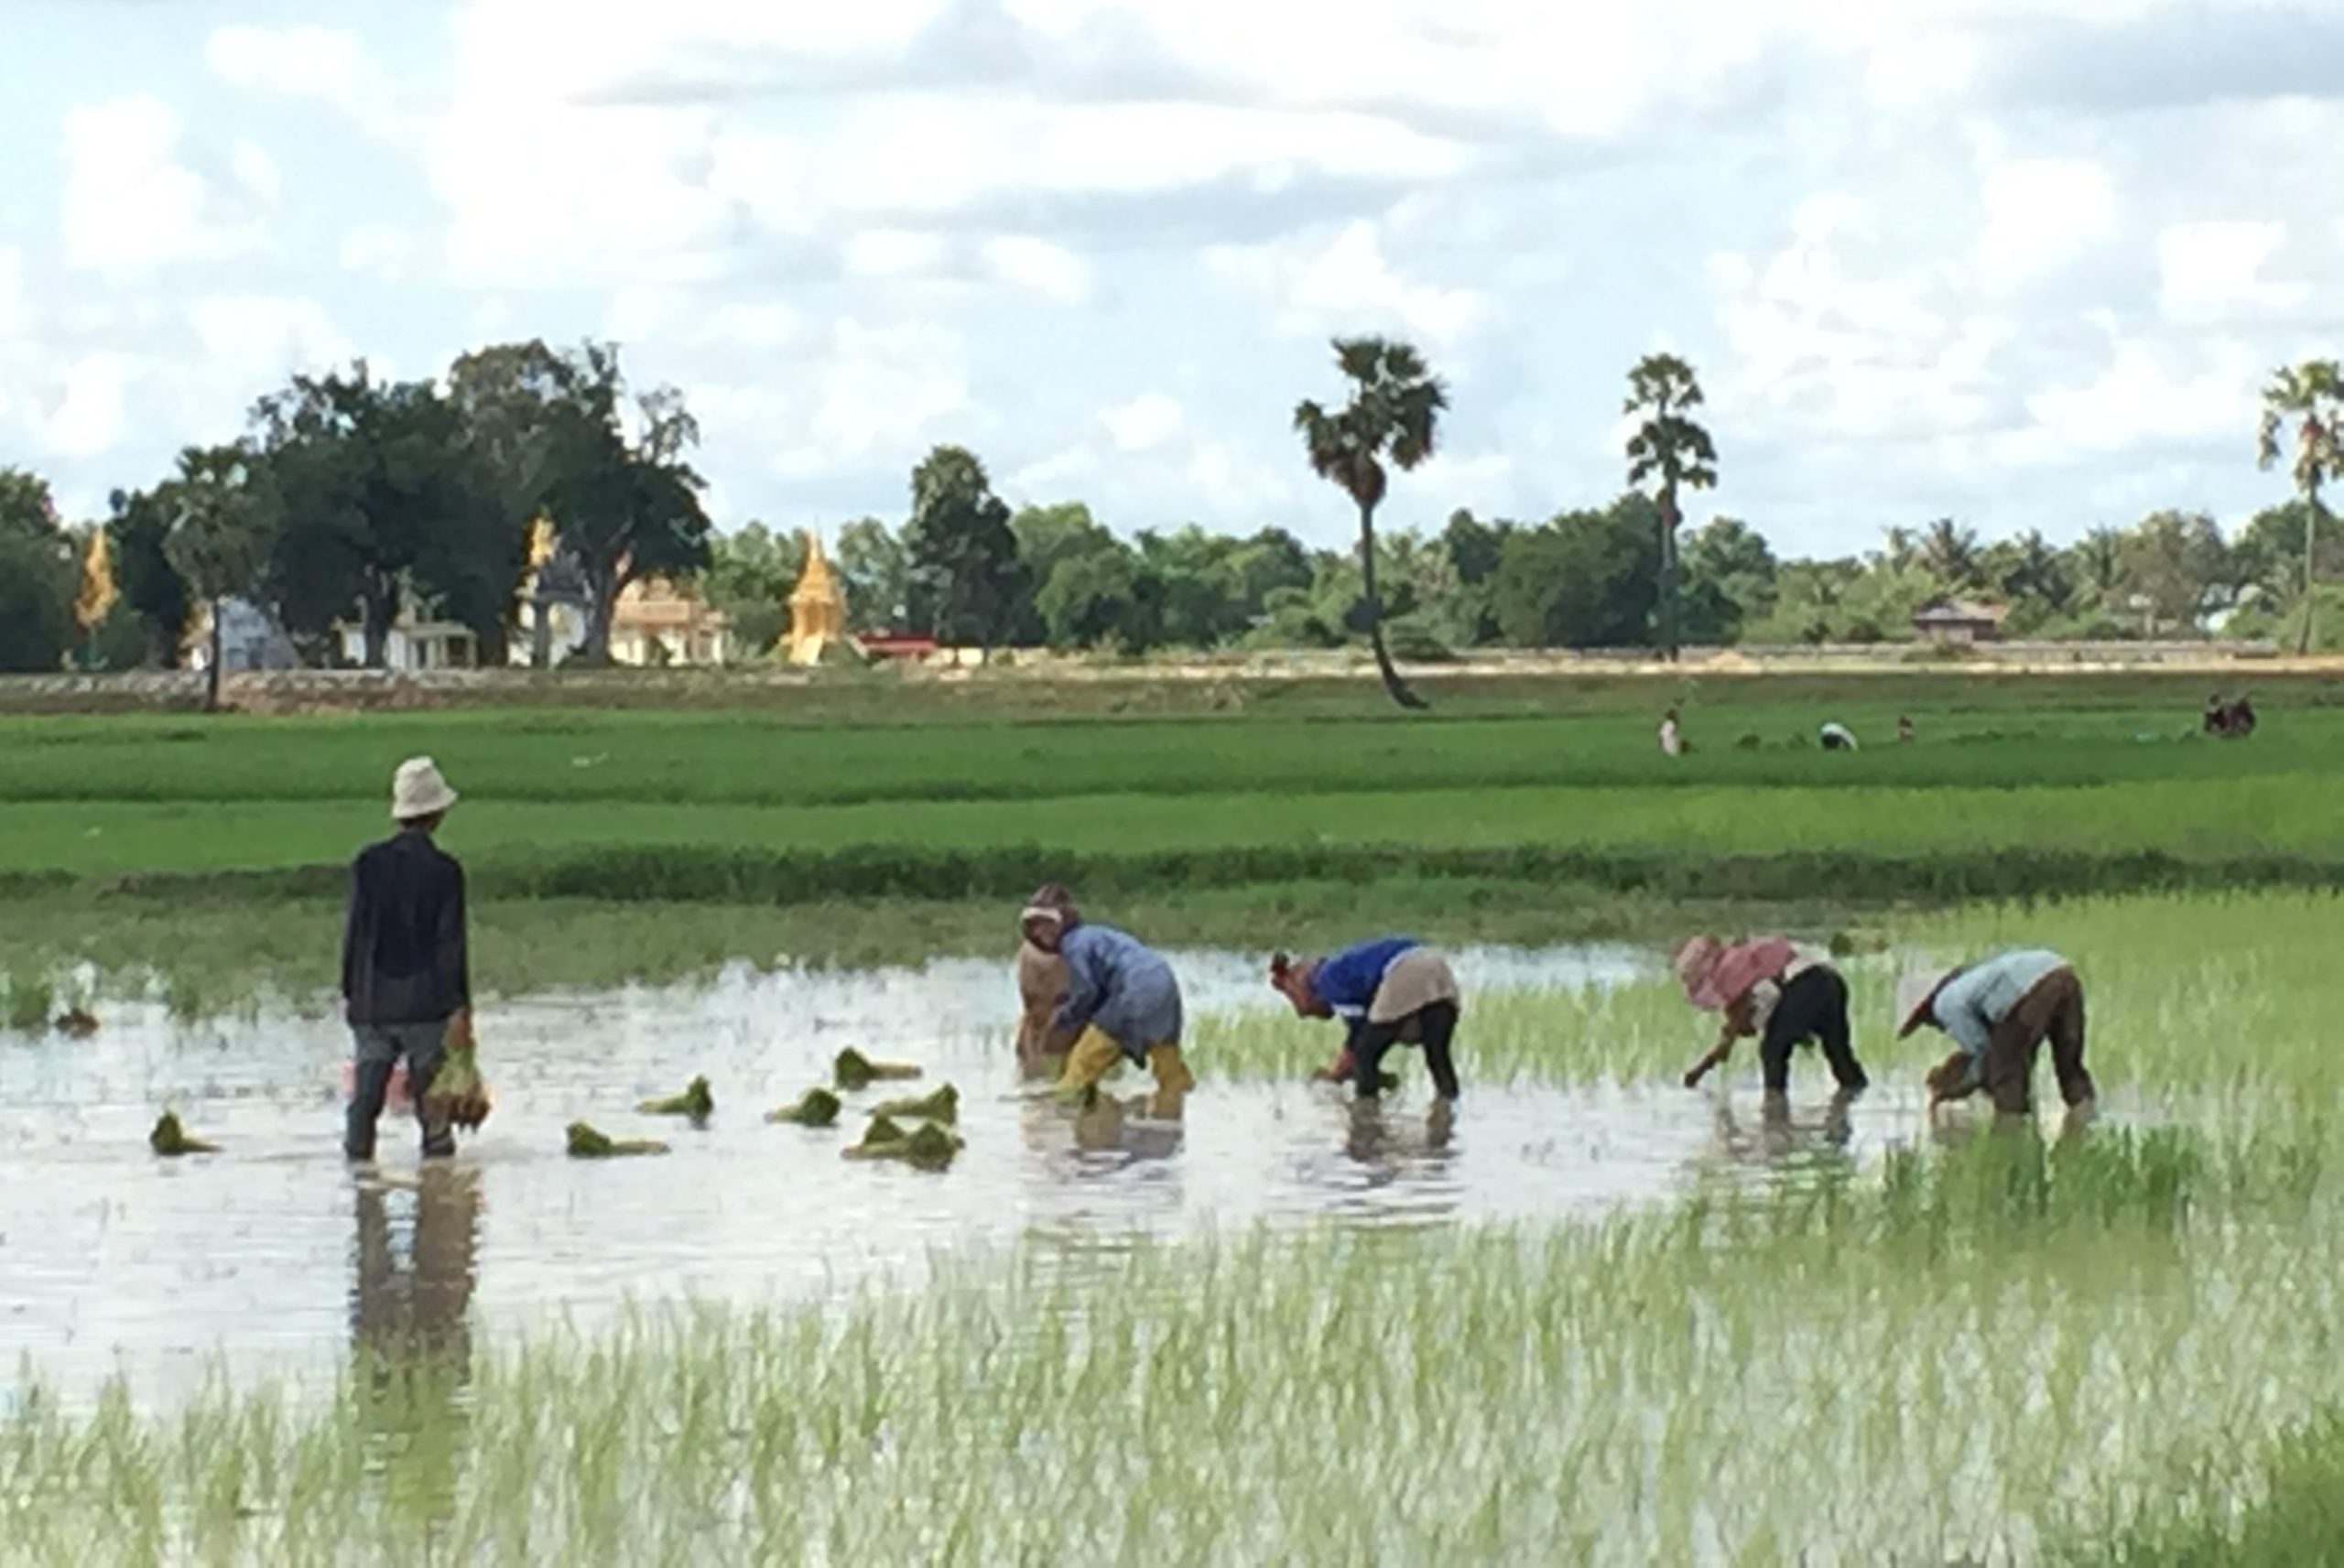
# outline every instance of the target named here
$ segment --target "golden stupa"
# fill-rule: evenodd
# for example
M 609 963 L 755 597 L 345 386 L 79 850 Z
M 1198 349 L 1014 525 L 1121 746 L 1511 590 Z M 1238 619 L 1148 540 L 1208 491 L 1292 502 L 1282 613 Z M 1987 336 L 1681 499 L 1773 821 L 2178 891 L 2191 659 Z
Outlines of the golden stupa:
M 75 620 L 85 633 L 94 633 L 118 600 L 112 567 L 106 530 L 102 527 L 93 530 L 81 566 L 81 582 L 74 608 Z
M 803 665 L 818 664 L 829 645 L 849 642 L 846 610 L 840 584 L 824 553 L 819 535 L 808 530 L 807 554 L 801 578 L 788 599 L 792 622 L 784 639 L 784 654 L 789 664 Z

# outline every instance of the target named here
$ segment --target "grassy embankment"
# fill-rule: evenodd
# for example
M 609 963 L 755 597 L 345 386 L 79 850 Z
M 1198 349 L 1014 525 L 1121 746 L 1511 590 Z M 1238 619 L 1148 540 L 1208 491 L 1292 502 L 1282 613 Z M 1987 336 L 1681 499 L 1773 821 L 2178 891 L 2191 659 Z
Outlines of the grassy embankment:
M 1783 1194 L 1704 1189 L 1678 1208 L 1582 1225 L 1362 1235 L 1333 1230 L 1136 1248 L 1092 1273 L 1031 1253 L 950 1264 L 938 1289 L 825 1311 L 707 1310 L 644 1318 L 612 1336 L 543 1338 L 376 1376 L 362 1367 L 328 1406 L 283 1389 L 222 1389 L 170 1416 L 141 1415 L 125 1396 L 80 1414 L 29 1398 L 30 1418 L 0 1424 L 0 1538 L 26 1563 L 698 1561 L 1844 1562 L 2317 1563 L 2333 1545 L 2344 1391 L 2344 1212 L 2330 1117 L 2344 1070 L 2328 1040 L 2335 900 L 2284 894 L 2102 901 L 1919 917 L 1896 933 L 1917 946 L 1961 951 L 2024 933 L 2072 954 L 2091 984 L 2094 1065 L 2111 1096 L 2168 1095 L 2173 1126 L 2043 1142 L 2030 1136 L 1954 1138 Z M 1568 1071 L 1640 1076 L 1656 1066 L 1657 988 L 1638 988 L 1612 1015 L 1585 1017 Z
M 1672 935 L 1688 925 L 1765 918 L 1819 932 L 1854 911 L 1956 900 L 2193 886 L 2333 885 L 2344 872 L 2344 829 L 2323 802 L 2344 758 L 2338 686 L 2305 678 L 2263 689 L 2264 732 L 2239 746 L 2189 740 L 2200 676 L 1989 677 L 1926 672 L 1851 677 L 1454 683 L 1430 719 L 1391 714 L 1362 682 L 1245 685 L 1219 714 L 1210 687 L 1123 694 L 1167 708 L 1157 717 L 1065 718 L 1102 701 L 1098 690 L 1016 684 L 762 692 L 754 707 L 611 712 L 517 708 L 212 721 L 186 715 L 0 719 L 0 943 L 20 973 L 85 957 L 117 973 L 154 968 L 193 1010 L 258 986 L 309 990 L 329 982 L 341 863 L 381 826 L 388 767 L 410 751 L 435 753 L 468 795 L 448 835 L 472 870 L 483 983 L 499 990 L 689 973 L 734 957 L 861 960 L 1001 947 L 1004 905 L 1046 875 L 1073 881 L 1098 913 L 1164 942 L 1316 943 L 1395 923 L 1446 941 Z M 1656 707 L 1682 695 L 1697 751 L 1670 763 L 1651 743 Z M 1840 716 L 1872 744 L 1850 756 L 1800 744 L 1823 716 Z M 1899 712 L 1915 718 L 1918 744 L 1886 744 Z

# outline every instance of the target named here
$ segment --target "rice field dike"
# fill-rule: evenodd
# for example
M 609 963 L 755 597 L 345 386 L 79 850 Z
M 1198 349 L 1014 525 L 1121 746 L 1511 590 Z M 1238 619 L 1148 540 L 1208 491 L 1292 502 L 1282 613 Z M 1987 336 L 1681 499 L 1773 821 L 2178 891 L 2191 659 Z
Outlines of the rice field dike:
M 1069 1185 L 1070 1211 L 1008 1188 L 1023 1222 L 808 1297 L 684 1291 L 604 1317 L 488 1328 L 512 1244 L 431 1262 L 427 1217 L 456 1191 L 484 1236 L 558 1176 L 559 1249 L 592 1253 L 667 1162 L 499 1163 L 499 1121 L 414 1195 L 415 1270 L 461 1274 L 465 1304 L 435 1314 L 428 1281 L 401 1287 L 388 1335 L 354 1304 L 349 1352 L 323 1377 L 219 1364 L 168 1400 L 126 1371 L 85 1397 L 26 1353 L 0 1370 L 0 1563 L 801 1563 L 2327 1564 L 2344 1530 L 2344 1054 L 2333 1048 L 2336 947 L 2344 928 L 2344 682 L 2257 680 L 2252 739 L 2198 738 L 2206 677 L 1976 678 L 1924 670 L 1840 681 L 1430 683 L 1432 716 L 1384 715 L 1366 685 L 1253 690 L 1232 710 L 1197 692 L 1146 714 L 1056 711 L 1046 694 L 881 697 L 859 720 L 820 699 L 605 712 L 537 706 L 274 719 L 149 714 L 0 718 L 0 960 L 18 1034 L 0 1033 L 0 1130 L 16 1084 L 34 1116 L 83 1045 L 38 1035 L 56 1006 L 142 997 L 206 1028 L 138 1052 L 139 1071 L 190 1093 L 232 1072 L 241 1017 L 286 1019 L 330 991 L 346 857 L 380 830 L 391 766 L 429 752 L 463 795 L 443 840 L 470 868 L 480 986 L 515 1000 L 810 958 L 843 968 L 955 953 L 1001 960 L 1004 1055 L 1015 901 L 1047 876 L 1074 884 L 1088 912 L 1167 946 L 1295 947 L 1403 927 L 1446 945 L 1621 943 L 1645 955 L 1633 971 L 1468 990 L 1453 1133 L 1407 1057 L 1381 1156 L 1329 1135 L 1329 1203 L 1308 1212 L 1215 1226 L 1206 1126 L 1167 1157 L 1036 1156 L 1021 1179 Z M 1916 1088 L 1942 1038 L 1893 1039 L 1891 997 L 1904 970 L 2019 945 L 2056 947 L 2084 979 L 2101 1115 L 2000 1125 L 1975 1105 L 1924 1115 Z M 1852 1143 L 1829 1130 L 1828 1075 L 1802 1053 L 1786 1123 L 1761 1118 L 1751 1052 L 1701 1093 L 1676 1080 L 1713 1035 L 1665 970 L 1665 945 L 1693 931 L 1774 927 L 1839 953 L 1871 1089 Z M 1354 1222 L 1362 1185 L 1463 1183 L 1503 1136 L 1508 1182 L 1635 1152 L 1669 1107 L 1712 1109 L 1720 1130 L 1636 1202 Z M 1342 1108 L 1300 1081 L 1332 1042 L 1259 989 L 1191 1018 L 1192 1123 L 1256 1101 L 1304 1137 Z M 773 1238 L 853 1217 L 793 1208 L 798 1128 L 731 1169 L 700 1163 L 698 1206 L 741 1183 Z M 103 1198 L 103 1162 L 152 1159 L 68 1134 L 0 1140 L 0 1164 L 83 1184 L 130 1228 L 147 1195 Z M 942 1204 L 1002 1133 L 981 1093 L 963 1093 L 971 1163 L 874 1177 L 874 1217 Z M 1151 1203 L 1185 1185 L 1201 1225 L 1093 1229 L 1124 1178 Z M 27 1283 L 0 1227 L 0 1352 Z M 643 1080 L 673 1087 L 701 1068 L 641 1045 Z M 1694 749 L 1664 758 L 1652 731 L 1674 701 Z M 331 1138 L 334 1108 L 291 1094 L 287 1114 Z M 482 1065 L 496 1081 L 498 1007 L 485 1005 Z M 1815 746 L 1827 719 L 1858 733 L 1853 753 Z

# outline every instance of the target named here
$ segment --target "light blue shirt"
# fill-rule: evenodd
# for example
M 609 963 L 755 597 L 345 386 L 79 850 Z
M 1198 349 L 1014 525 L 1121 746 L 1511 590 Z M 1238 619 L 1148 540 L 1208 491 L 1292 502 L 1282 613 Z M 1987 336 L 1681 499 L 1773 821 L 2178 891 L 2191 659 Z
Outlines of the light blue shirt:
M 2037 948 L 2005 951 L 1960 970 L 1939 989 L 1930 1009 L 1938 1024 L 1975 1060 L 1984 1057 L 1993 1027 L 2046 976 L 2067 964 L 2057 952 Z
M 1180 1042 L 1183 1022 L 1181 996 L 1171 967 L 1161 956 L 1119 929 L 1084 923 L 1065 933 L 1059 949 L 1069 969 L 1069 989 L 1057 1019 L 1057 1027 L 1071 1033 L 1091 1024 L 1109 1036 L 1134 1062 L 1144 1062 L 1147 1047 Z

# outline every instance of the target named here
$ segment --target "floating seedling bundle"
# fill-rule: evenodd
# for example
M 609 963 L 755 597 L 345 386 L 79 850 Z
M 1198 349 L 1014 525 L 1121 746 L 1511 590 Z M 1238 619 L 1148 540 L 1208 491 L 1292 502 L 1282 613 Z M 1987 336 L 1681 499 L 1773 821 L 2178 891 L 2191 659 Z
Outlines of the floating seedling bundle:
M 826 1128 L 834 1124 L 841 1108 L 839 1098 L 825 1087 L 810 1087 L 794 1103 L 769 1112 L 765 1119 L 770 1123 L 791 1124 L 812 1128 Z
M 613 1140 L 582 1120 L 570 1123 L 567 1130 L 567 1152 L 572 1158 L 612 1158 L 669 1153 L 667 1143 L 652 1140 Z
M 915 1065 L 871 1060 L 854 1048 L 849 1047 L 840 1052 L 834 1062 L 834 1079 L 839 1087 L 851 1091 L 860 1090 L 877 1081 L 915 1080 L 922 1076 L 922 1070 Z
M 706 1120 L 712 1113 L 714 1100 L 706 1076 L 695 1076 L 682 1094 L 667 1098 L 647 1099 L 639 1103 L 637 1108 L 640 1113 L 653 1115 L 685 1116 L 697 1122 Z
M 157 1155 L 173 1157 L 190 1154 L 218 1152 L 218 1146 L 188 1134 L 175 1112 L 166 1111 L 159 1118 L 150 1134 L 150 1146 Z

